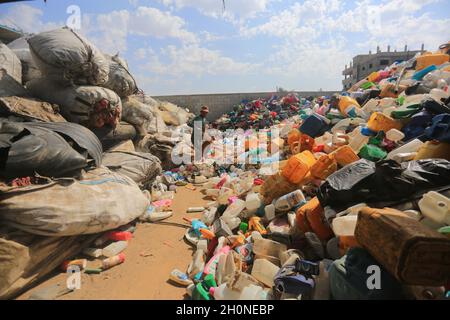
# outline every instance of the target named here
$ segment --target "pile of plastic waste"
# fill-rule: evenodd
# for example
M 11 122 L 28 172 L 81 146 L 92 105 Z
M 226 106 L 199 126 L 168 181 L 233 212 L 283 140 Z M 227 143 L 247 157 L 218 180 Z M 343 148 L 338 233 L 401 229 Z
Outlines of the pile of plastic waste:
M 246 130 L 251 128 L 256 129 L 263 129 L 276 125 L 293 116 L 299 114 L 300 110 L 310 107 L 316 101 L 322 103 L 323 98 L 306 97 L 300 97 L 294 93 L 290 93 L 284 96 L 273 95 L 267 99 L 262 98 L 252 101 L 243 101 L 238 105 L 234 106 L 232 111 L 223 115 L 213 123 L 213 126 L 221 130 L 241 128 Z
M 204 208 L 190 208 L 202 212 L 201 219 L 186 219 L 190 225 L 185 237 L 195 249 L 192 261 L 184 271 L 181 265 L 170 274 L 170 280 L 187 287 L 187 293 L 193 300 L 269 299 L 443 299 L 450 296 L 450 94 L 448 86 L 450 82 L 449 46 L 444 46 L 435 53 L 428 52 L 371 74 L 348 91 L 328 98 L 305 100 L 290 95 L 285 120 L 278 123 L 266 114 L 276 109 L 277 117 L 283 118 L 282 100 L 258 100 L 243 104 L 217 122 L 219 128 L 269 128 L 272 124 L 281 130 L 276 172 L 260 172 L 261 164 L 220 166 L 209 163 L 205 168 L 183 166 L 176 171 L 177 178 L 201 185 L 211 202 Z M 261 125 L 258 121 L 272 119 Z M 247 150 L 254 148 L 246 142 Z

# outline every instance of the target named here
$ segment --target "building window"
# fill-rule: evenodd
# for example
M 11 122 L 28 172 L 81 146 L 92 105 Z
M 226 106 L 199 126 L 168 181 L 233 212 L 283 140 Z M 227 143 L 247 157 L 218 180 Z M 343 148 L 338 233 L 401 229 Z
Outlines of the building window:
M 387 59 L 381 59 L 380 62 L 381 67 L 382 66 L 387 65 L 389 64 L 389 60 Z
M 371 64 L 373 63 L 369 64 L 369 69 L 371 69 L 373 65 Z
M 362 71 L 365 71 L 365 66 L 363 66 L 362 69 Z

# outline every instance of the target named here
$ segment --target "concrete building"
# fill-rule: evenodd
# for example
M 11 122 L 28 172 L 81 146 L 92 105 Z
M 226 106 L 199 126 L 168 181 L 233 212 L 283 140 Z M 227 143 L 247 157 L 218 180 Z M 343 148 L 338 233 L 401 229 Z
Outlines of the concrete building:
M 389 44 L 386 52 L 381 52 L 379 47 L 377 47 L 377 52 L 373 54 L 370 50 L 368 54 L 358 55 L 354 57 L 352 62 L 348 66 L 346 65 L 342 73 L 344 79 L 342 82 L 344 91 L 348 89 L 353 85 L 373 72 L 383 69 L 396 61 L 404 61 L 413 57 L 420 52 L 424 52 L 424 44 L 420 50 L 409 51 L 405 44 L 404 51 L 391 51 Z

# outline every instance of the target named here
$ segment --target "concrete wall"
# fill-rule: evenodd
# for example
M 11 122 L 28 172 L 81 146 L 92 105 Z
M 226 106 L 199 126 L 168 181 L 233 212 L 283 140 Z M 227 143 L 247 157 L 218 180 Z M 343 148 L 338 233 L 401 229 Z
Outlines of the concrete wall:
M 194 113 L 197 115 L 202 105 L 208 105 L 210 112 L 207 120 L 213 121 L 223 114 L 232 110 L 234 106 L 238 104 L 243 100 L 254 100 L 260 98 L 270 98 L 273 93 L 269 92 L 256 92 L 252 93 L 235 93 L 213 94 L 180 95 L 158 96 L 152 96 L 156 99 L 173 103 L 181 107 L 187 107 Z M 337 91 L 304 91 L 300 92 L 297 92 L 301 97 L 331 95 Z M 281 96 L 286 95 L 282 93 L 277 95 Z

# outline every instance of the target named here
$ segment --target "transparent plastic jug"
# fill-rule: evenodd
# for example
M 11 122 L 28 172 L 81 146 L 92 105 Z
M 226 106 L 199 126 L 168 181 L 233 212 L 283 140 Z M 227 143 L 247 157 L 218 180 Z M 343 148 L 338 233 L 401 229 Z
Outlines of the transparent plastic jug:
M 274 284 L 274 278 L 279 270 L 279 267 L 267 260 L 263 259 L 256 259 L 254 262 L 251 274 L 256 279 L 271 288 Z
M 362 134 L 361 131 L 361 127 L 356 127 L 349 135 L 350 138 L 348 146 L 350 146 L 356 154 L 359 153 L 360 149 L 365 145 L 366 145 L 369 139 L 369 137 Z
M 358 216 L 356 215 L 346 215 L 348 216 L 337 217 L 333 219 L 332 224 L 332 229 L 336 236 L 353 236 L 356 226 Z
M 221 217 L 225 220 L 232 218 L 238 217 L 239 215 L 245 207 L 246 202 L 240 199 L 237 199 L 237 200 L 228 206 Z
M 256 212 L 256 211 L 261 205 L 261 200 L 258 194 L 254 193 L 250 193 L 246 195 L 245 208 L 251 212 Z

